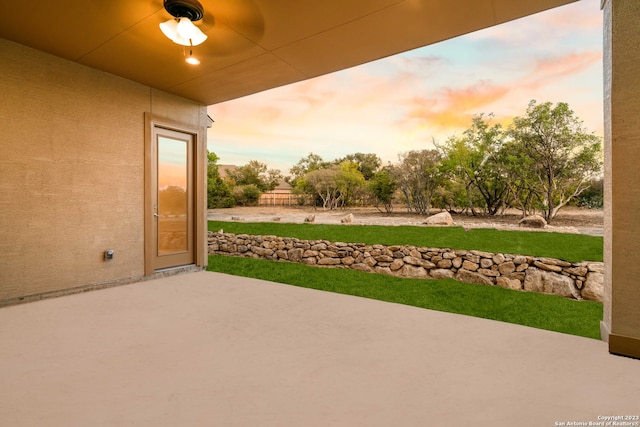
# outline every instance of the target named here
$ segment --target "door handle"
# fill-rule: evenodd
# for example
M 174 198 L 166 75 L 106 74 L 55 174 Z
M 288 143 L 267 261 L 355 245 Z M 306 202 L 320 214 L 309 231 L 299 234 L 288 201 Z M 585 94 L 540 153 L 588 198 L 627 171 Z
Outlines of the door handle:
M 157 218 L 161 216 L 157 213 L 154 213 L 153 216 Z

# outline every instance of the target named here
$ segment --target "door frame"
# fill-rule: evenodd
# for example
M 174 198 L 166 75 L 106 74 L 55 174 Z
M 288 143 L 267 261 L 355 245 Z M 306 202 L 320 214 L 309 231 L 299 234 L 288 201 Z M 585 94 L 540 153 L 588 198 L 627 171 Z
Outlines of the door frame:
M 199 266 L 207 266 L 206 209 L 206 128 L 176 121 L 145 112 L 145 140 L 144 155 L 145 159 L 144 200 L 144 265 L 145 275 L 153 275 L 158 269 L 155 264 L 155 252 L 156 246 L 154 228 L 155 224 L 152 193 L 156 190 L 153 187 L 153 174 L 155 169 L 154 164 L 156 152 L 154 137 L 156 128 L 165 129 L 192 135 L 194 145 L 193 162 L 194 173 L 193 184 L 194 210 L 193 214 L 194 252 L 194 265 Z

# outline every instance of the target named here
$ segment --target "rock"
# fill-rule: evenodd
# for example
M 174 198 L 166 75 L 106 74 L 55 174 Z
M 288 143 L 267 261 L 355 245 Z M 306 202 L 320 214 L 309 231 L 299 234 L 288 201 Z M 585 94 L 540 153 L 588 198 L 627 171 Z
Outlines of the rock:
M 403 258 L 404 263 L 416 266 L 421 266 L 423 262 L 424 261 L 420 258 L 418 258 L 410 256 L 407 256 Z
M 433 278 L 437 279 L 450 278 L 454 278 L 454 272 L 449 269 L 434 269 L 430 271 L 430 276 Z
M 548 294 L 552 294 L 570 298 L 579 299 L 580 295 L 574 285 L 573 281 L 570 277 L 554 273 L 549 271 L 545 271 L 534 268 L 530 268 L 525 275 L 524 286 L 524 290 L 529 291 Z
M 473 263 L 478 264 L 480 263 L 480 256 L 468 253 L 465 255 L 465 259 Z
M 274 251 L 271 249 L 259 247 L 251 247 L 251 252 L 252 252 L 262 257 L 273 255 Z M 235 251 L 236 250 L 232 251 L 235 252 Z
M 377 262 L 374 257 L 368 256 L 370 257 L 365 257 L 365 259 L 363 261 L 364 264 L 370 267 L 376 266 Z
M 291 261 L 296 262 L 301 260 L 303 256 L 304 250 L 301 248 L 293 248 L 288 251 L 288 259 Z M 306 258 L 309 259 L 316 259 L 314 258 Z
M 389 263 L 394 261 L 394 258 L 390 256 L 386 255 L 380 255 L 375 257 L 374 257 L 377 262 L 389 262 Z
M 278 222 L 282 219 L 279 217 L 274 217 L 272 220 L 272 221 L 277 222 Z
M 312 214 L 305 217 L 304 222 L 307 223 L 313 223 L 315 220 L 315 216 L 316 215 Z
M 461 269 L 456 273 L 455 278 L 456 280 L 468 283 L 480 284 L 489 285 L 493 285 L 491 279 L 478 273 L 473 272 L 465 269 Z
M 471 252 L 472 254 L 480 257 L 483 258 L 491 259 L 492 258 L 494 254 L 488 252 L 476 250 L 472 250 Z
M 403 259 L 395 259 L 389 266 L 390 270 L 395 271 L 399 270 L 404 264 L 405 263 L 401 260 Z
M 484 258 L 482 258 L 480 263 L 480 267 L 485 269 L 490 268 L 493 264 L 493 263 L 492 259 Z
M 453 220 L 451 216 L 448 212 L 441 212 L 431 216 L 426 219 L 422 224 L 431 225 L 444 225 L 448 226 L 453 225 Z
M 505 256 L 502 254 L 497 254 L 493 256 L 492 259 L 494 263 L 499 265 L 505 262 Z
M 534 260 L 534 265 L 539 268 L 547 271 L 560 272 L 562 271 L 562 267 L 556 265 L 546 264 L 536 260 L 535 262 Z
M 347 256 L 341 259 L 342 264 L 349 266 L 353 264 L 354 264 L 355 260 L 352 256 Z
M 500 276 L 500 274 L 497 270 L 485 269 L 482 268 L 477 270 L 478 273 L 489 277 L 496 277 Z
M 443 259 L 436 264 L 438 268 L 444 269 L 448 269 L 452 267 L 453 263 L 452 260 L 448 259 Z
M 404 277 L 413 278 L 423 278 L 428 277 L 428 273 L 424 268 L 405 264 L 399 271 L 400 275 Z
M 539 261 L 545 264 L 552 265 L 554 265 L 564 267 L 570 267 L 573 265 L 569 262 L 553 258 L 548 258 L 542 257 L 544 258 L 538 258 Z
M 589 263 L 587 266 L 588 270 L 591 272 L 604 273 L 604 263 L 600 262 L 596 263 Z
M 517 265 L 525 264 L 528 263 L 528 260 L 526 256 L 518 255 L 516 257 L 515 255 L 513 262 Z
M 409 256 L 411 256 L 417 258 L 422 258 L 422 254 L 416 249 L 411 249 L 409 252 Z
M 391 275 L 392 273 L 392 271 L 387 267 L 376 266 L 374 269 L 375 272 L 381 274 Z
M 512 273 L 516 270 L 516 265 L 512 262 L 506 262 L 499 265 L 498 269 L 500 273 L 500 274 L 504 275 Z
M 462 269 L 464 269 L 470 271 L 476 271 L 479 267 L 479 265 L 470 261 L 466 260 L 465 260 L 462 265 Z
M 547 222 L 542 216 L 538 215 L 532 215 L 524 218 L 519 221 L 519 227 L 537 228 L 541 229 L 547 227 Z
M 504 288 L 516 290 L 521 290 L 522 288 L 522 284 L 519 280 L 506 277 L 500 277 L 496 279 L 496 285 Z
M 369 266 L 363 263 L 356 263 L 352 265 L 351 264 L 351 269 L 358 270 L 358 271 L 371 272 L 372 270 L 373 269 Z
M 352 223 L 354 218 L 353 214 L 350 213 L 341 219 L 341 223 Z
M 582 298 L 586 300 L 596 301 L 600 302 L 604 302 L 604 274 L 596 272 L 590 272 L 587 276 L 586 280 L 583 286 L 581 293 Z
M 244 219 L 240 217 L 234 216 L 232 216 L 231 219 L 233 221 L 243 221 Z
M 578 276 L 586 276 L 586 275 L 588 271 L 586 267 L 582 266 L 579 266 L 575 267 L 569 268 L 565 270 L 567 273 L 572 274 Z
M 342 263 L 340 259 L 334 258 L 325 257 L 317 260 L 317 264 L 320 265 L 337 265 Z

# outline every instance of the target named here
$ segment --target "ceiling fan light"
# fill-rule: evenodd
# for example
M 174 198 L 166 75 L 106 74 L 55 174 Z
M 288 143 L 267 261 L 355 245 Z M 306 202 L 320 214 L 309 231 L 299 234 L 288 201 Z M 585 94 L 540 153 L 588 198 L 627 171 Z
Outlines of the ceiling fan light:
M 170 20 L 160 23 L 159 26 L 161 30 L 165 35 L 167 37 L 173 41 L 175 42 L 175 39 L 178 34 L 177 29 L 178 24 L 175 19 L 170 19 Z
M 185 17 L 180 17 L 177 26 L 177 32 L 182 38 L 187 39 L 192 39 L 198 29 L 191 21 L 191 20 Z
M 208 37 L 207 35 L 202 32 L 199 28 L 194 26 L 195 30 L 196 30 L 194 33 L 192 38 L 190 39 L 193 46 L 196 46 L 204 42 Z

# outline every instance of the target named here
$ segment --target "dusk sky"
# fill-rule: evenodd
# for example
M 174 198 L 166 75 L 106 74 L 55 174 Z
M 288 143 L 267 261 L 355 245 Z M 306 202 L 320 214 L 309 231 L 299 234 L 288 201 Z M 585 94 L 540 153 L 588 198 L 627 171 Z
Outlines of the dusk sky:
M 496 121 L 507 125 L 514 116 L 523 115 L 530 100 L 535 99 L 539 102 L 567 102 L 589 131 L 603 136 L 602 15 L 599 0 L 582 0 L 575 3 L 484 30 L 338 72 L 211 106 L 207 109 L 215 122 L 208 134 L 208 148 L 220 157 L 219 164 L 243 165 L 255 159 L 288 176 L 290 167 L 312 152 L 327 160 L 333 160 L 351 153 L 377 153 L 384 164 L 397 162 L 398 154 L 409 151 L 434 148 L 432 141 L 443 143 L 448 137 L 462 133 L 470 124 L 473 116 L 480 113 L 494 113 Z

